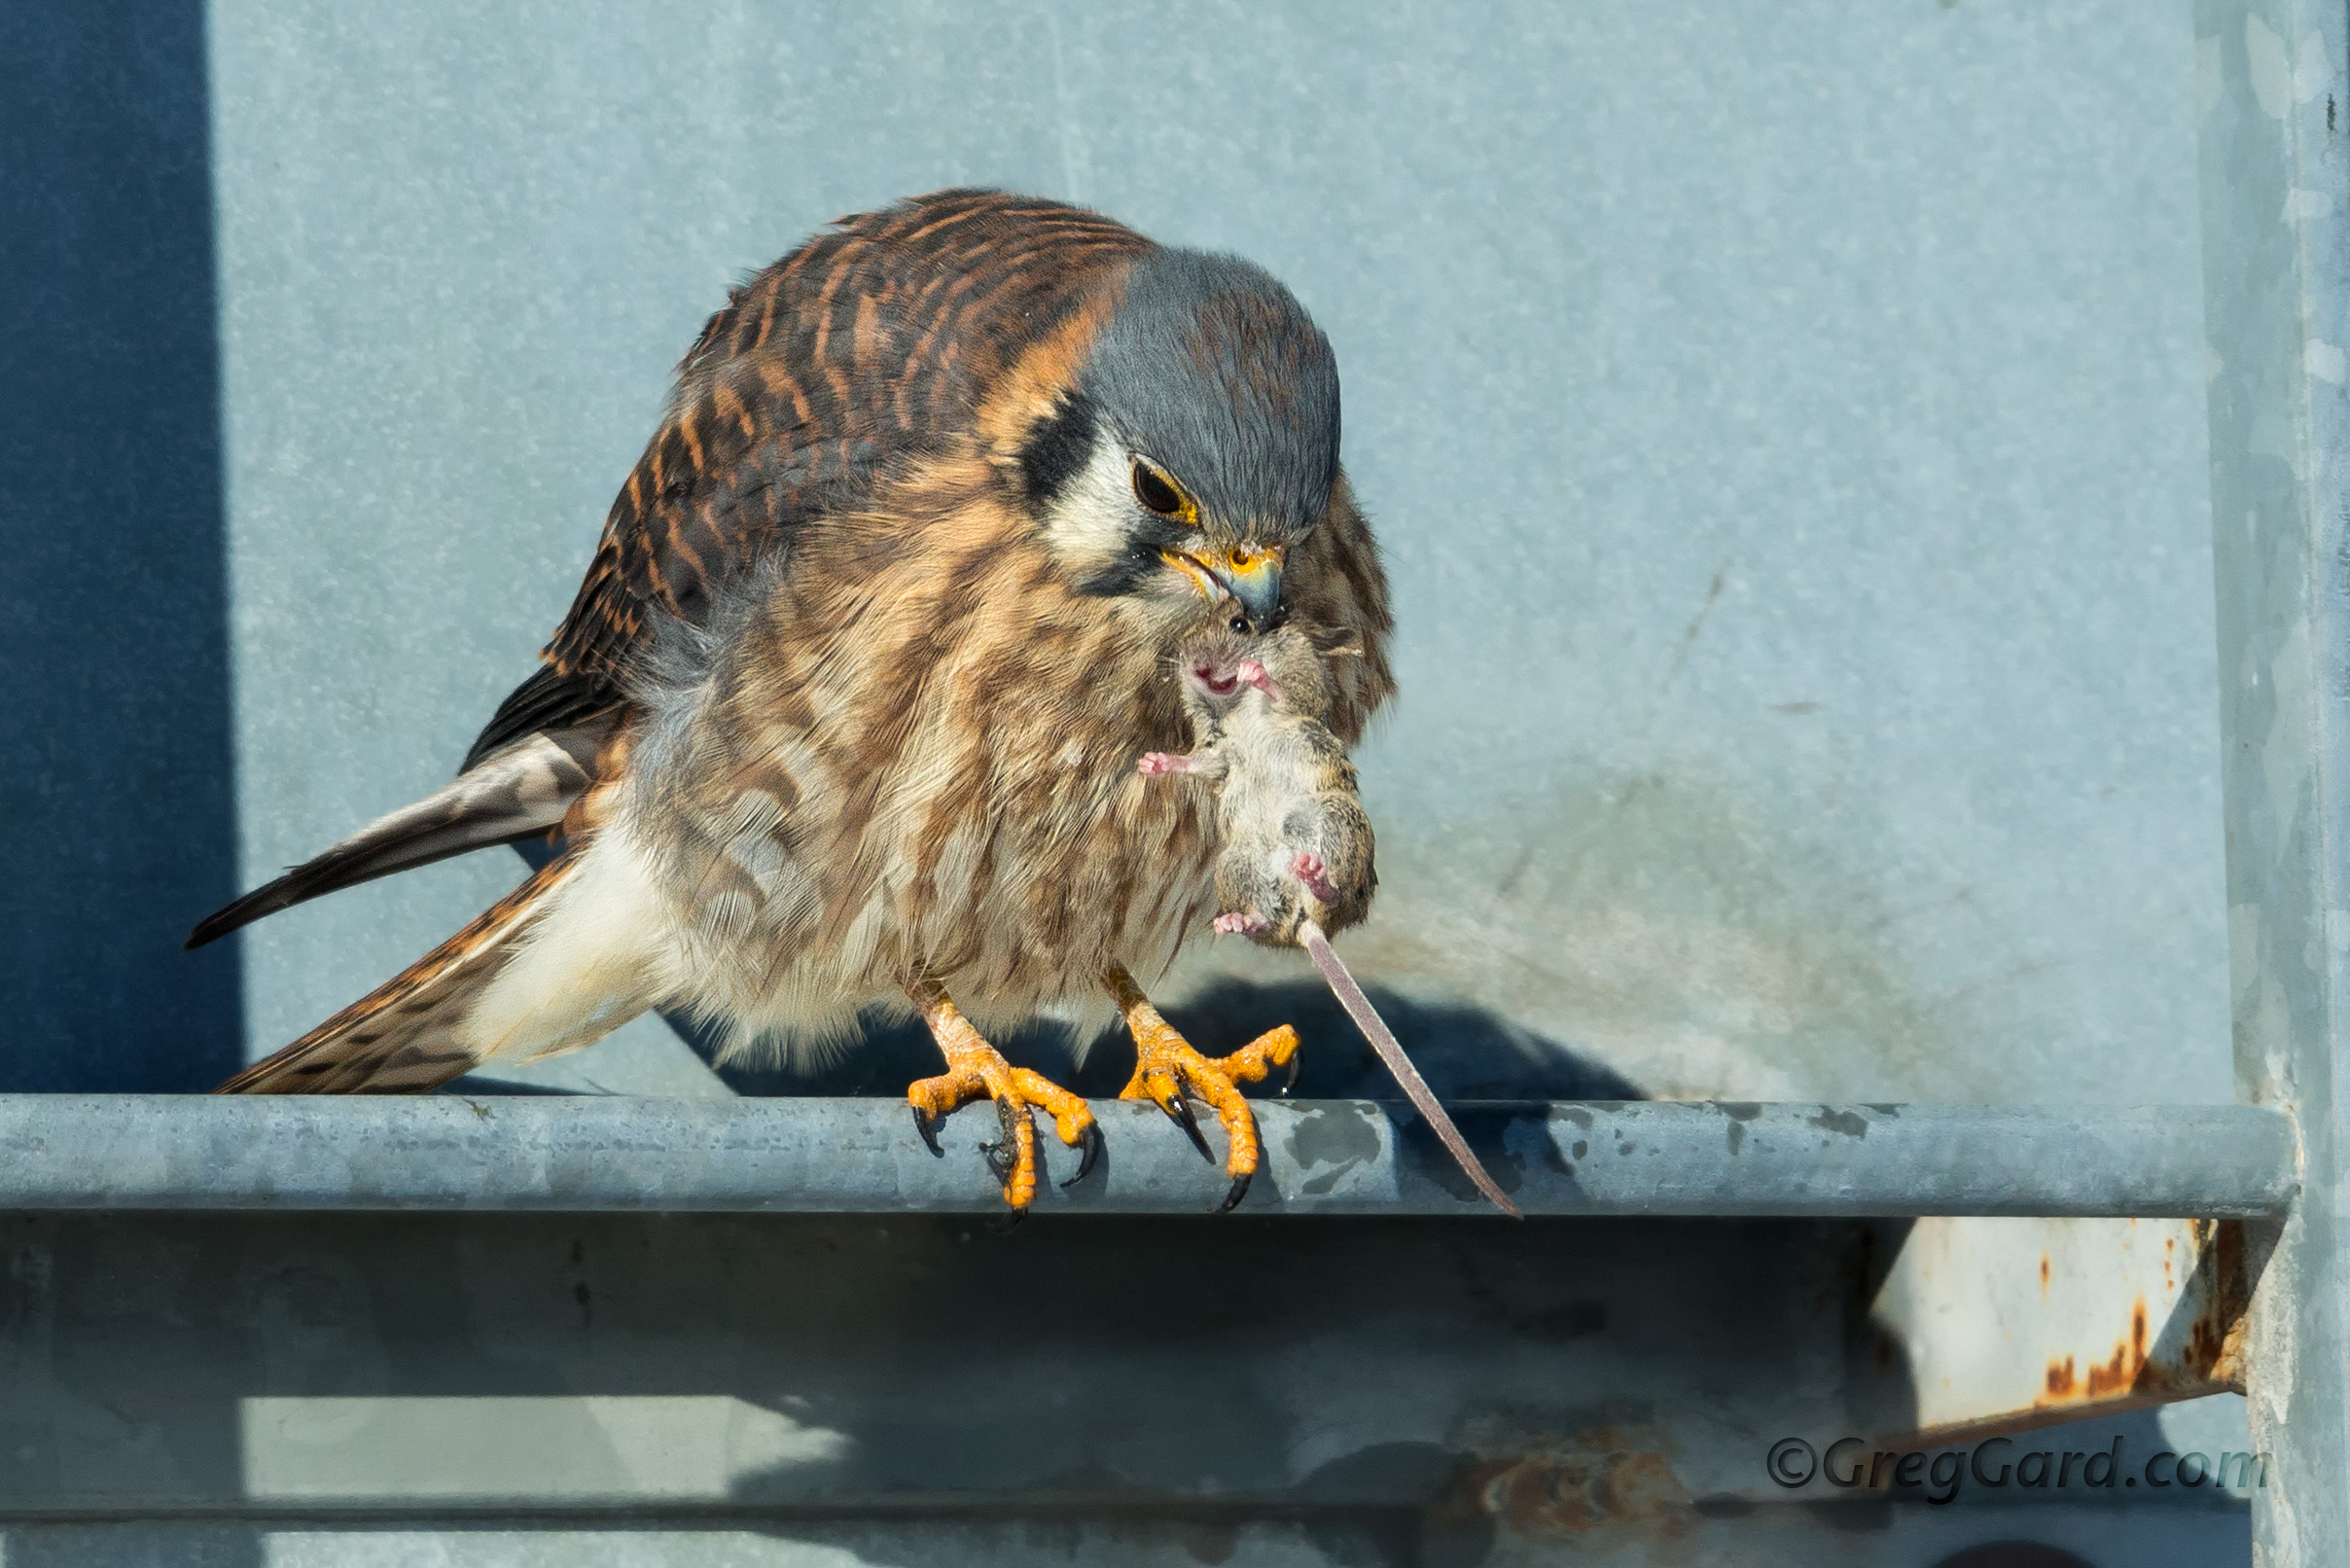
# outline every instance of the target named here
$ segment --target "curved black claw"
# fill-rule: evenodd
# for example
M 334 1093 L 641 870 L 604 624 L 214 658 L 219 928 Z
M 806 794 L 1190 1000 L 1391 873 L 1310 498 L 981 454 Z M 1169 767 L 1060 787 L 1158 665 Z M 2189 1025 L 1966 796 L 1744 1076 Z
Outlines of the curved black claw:
M 1234 1178 L 1227 1195 L 1215 1211 L 1219 1213 L 1229 1213 L 1241 1203 L 1250 1188 L 1254 1172 L 1246 1172 Z
M 1279 1092 L 1285 1098 L 1294 1090 L 1298 1084 L 1301 1067 L 1302 1051 L 1300 1050 L 1292 1054 L 1288 1067 L 1285 1083 Z
M 910 1108 L 917 1133 L 934 1157 L 944 1158 L 945 1153 L 937 1134 L 944 1119 L 932 1120 L 918 1105 Z
M 1217 1161 L 1198 1125 L 1187 1099 L 1179 1090 L 1168 1103 L 1162 1104 L 1160 1108 L 1186 1134 L 1202 1158 L 1213 1164 Z
M 1058 1185 L 1065 1190 L 1084 1180 L 1093 1168 L 1104 1147 L 1103 1135 L 1098 1123 L 1088 1123 L 1081 1136 L 1080 1145 L 1081 1154 L 1080 1164 L 1075 1174 Z

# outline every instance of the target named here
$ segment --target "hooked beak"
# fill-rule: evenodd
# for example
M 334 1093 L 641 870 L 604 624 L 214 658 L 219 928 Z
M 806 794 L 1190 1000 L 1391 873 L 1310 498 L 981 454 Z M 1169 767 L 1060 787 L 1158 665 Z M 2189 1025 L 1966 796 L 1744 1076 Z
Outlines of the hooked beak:
M 1239 604 L 1252 631 L 1267 630 L 1275 622 L 1281 603 L 1282 569 L 1287 548 L 1244 544 L 1224 548 L 1212 548 L 1197 552 L 1162 551 L 1163 560 L 1187 574 L 1210 603 L 1228 594 Z

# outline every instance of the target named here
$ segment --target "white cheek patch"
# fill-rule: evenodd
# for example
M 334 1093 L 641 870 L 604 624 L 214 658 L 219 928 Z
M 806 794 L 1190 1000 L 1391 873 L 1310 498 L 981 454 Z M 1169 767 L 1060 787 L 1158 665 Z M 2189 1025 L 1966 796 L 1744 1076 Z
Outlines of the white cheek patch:
M 1128 459 L 1118 444 L 1098 437 L 1086 466 L 1070 480 L 1049 511 L 1043 530 L 1048 547 L 1056 557 L 1097 570 L 1114 564 L 1129 551 L 1136 505 L 1128 487 Z

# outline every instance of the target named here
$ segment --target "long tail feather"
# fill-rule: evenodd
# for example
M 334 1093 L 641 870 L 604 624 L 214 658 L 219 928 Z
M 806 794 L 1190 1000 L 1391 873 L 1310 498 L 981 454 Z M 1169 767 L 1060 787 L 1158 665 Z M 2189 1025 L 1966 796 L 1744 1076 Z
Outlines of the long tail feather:
M 1513 1219 L 1524 1217 L 1480 1163 L 1431 1089 L 1331 945 L 1320 926 L 1309 918 L 1300 924 L 1300 939 L 1340 1004 L 1349 1013 L 1406 1095 L 1479 1192 Z
M 483 1054 L 459 1040 L 460 1027 L 483 992 L 505 968 L 544 902 L 579 867 L 579 850 L 558 857 L 465 928 L 399 975 L 274 1054 L 244 1069 L 215 1090 L 222 1093 L 294 1093 L 423 1092 L 463 1074 L 479 1064 Z
M 195 949 L 262 917 L 321 895 L 476 849 L 515 841 L 553 828 L 591 779 L 596 750 L 610 729 L 606 726 L 531 734 L 485 758 L 433 796 L 384 816 L 276 879 L 246 894 L 197 923 L 184 944 Z

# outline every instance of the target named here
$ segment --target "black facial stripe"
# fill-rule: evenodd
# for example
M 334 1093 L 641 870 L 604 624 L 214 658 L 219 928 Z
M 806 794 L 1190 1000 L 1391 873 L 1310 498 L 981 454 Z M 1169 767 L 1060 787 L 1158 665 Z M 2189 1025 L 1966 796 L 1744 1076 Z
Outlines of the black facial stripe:
M 1078 582 L 1075 586 L 1079 594 L 1102 597 L 1117 596 L 1135 591 L 1160 564 L 1154 553 L 1129 552 Z
M 1020 450 L 1019 463 L 1027 498 L 1034 508 L 1050 504 L 1086 465 L 1089 457 L 1096 426 L 1092 401 L 1081 391 L 1064 396 L 1051 416 L 1033 427 Z

